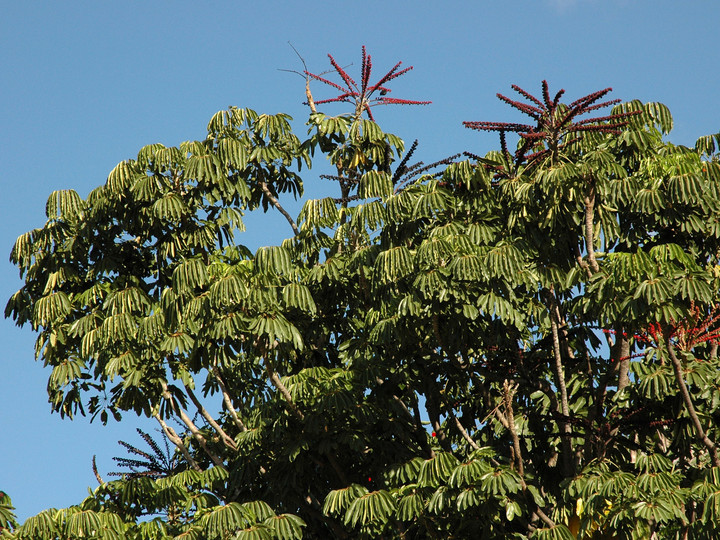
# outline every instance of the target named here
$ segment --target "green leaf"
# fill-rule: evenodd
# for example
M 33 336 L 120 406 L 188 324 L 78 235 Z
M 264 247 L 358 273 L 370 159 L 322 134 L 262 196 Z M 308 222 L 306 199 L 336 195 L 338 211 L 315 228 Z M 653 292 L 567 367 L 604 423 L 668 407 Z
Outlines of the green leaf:
M 383 525 L 394 512 L 396 508 L 394 500 L 388 492 L 384 490 L 379 490 L 364 494 L 352 501 L 345 515 L 344 522 L 355 528 L 358 524 L 362 525 L 379 523 Z

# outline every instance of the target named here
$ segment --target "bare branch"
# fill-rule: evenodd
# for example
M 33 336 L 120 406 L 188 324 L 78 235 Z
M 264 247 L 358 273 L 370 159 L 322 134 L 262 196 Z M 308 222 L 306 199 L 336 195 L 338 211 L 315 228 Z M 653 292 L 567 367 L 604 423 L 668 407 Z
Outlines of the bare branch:
M 265 354 L 265 368 L 271 382 L 280 393 L 288 404 L 292 413 L 301 421 L 305 419 L 304 415 L 296 405 L 289 391 L 275 371 L 269 358 Z
M 168 402 L 173 410 L 180 418 L 205 452 L 217 466 L 223 466 L 223 463 L 219 456 L 210 450 L 207 444 L 207 441 L 201 432 L 188 416 L 184 410 L 178 406 L 168 388 L 166 383 L 162 381 L 163 396 Z
M 276 197 L 272 193 L 267 184 L 267 183 L 261 180 L 259 184 L 263 192 L 268 199 L 275 208 L 283 215 L 290 225 L 293 231 L 296 236 L 300 234 L 300 232 L 295 222 L 290 215 L 282 206 Z
M 202 470 L 194 459 L 193 459 L 184 443 L 172 427 L 168 426 L 157 412 L 154 416 L 161 426 L 165 434 L 168 438 L 181 452 L 190 466 L 195 470 L 201 472 Z
M 197 398 L 193 391 L 189 387 L 185 386 L 186 391 L 191 400 L 196 407 L 198 411 L 205 419 L 216 431 L 223 441 L 226 446 L 232 450 L 236 450 L 237 447 L 234 441 L 223 429 L 207 411 Z
M 680 359 L 676 355 L 674 347 L 670 340 L 670 335 L 671 331 L 669 329 L 664 331 L 665 344 L 672 363 L 681 395 L 684 403 L 695 429 L 696 435 L 699 440 L 707 449 L 709 453 L 714 467 L 720 467 L 720 460 L 717 453 L 716 444 L 708 437 L 703 428 L 694 406 L 689 392 L 684 380 L 683 369 Z
M 510 387 L 508 380 L 506 379 L 503 384 L 503 399 L 506 417 L 507 417 L 508 428 L 513 442 L 513 446 L 518 469 L 518 473 L 522 483 L 525 488 L 524 473 L 524 466 L 521 448 L 515 424 L 512 400 L 516 389 Z
M 212 373 L 219 385 L 223 398 L 224 403 L 233 420 L 240 431 L 243 432 L 247 431 L 247 428 L 238 415 L 233 405 L 232 400 L 227 390 L 226 385 L 219 372 L 218 366 L 214 366 L 210 369 Z
M 559 325 L 559 309 L 557 305 L 557 301 L 553 291 L 549 289 L 547 296 L 549 303 L 549 307 L 553 348 L 554 362 L 553 366 L 556 378 L 557 387 L 560 393 L 560 401 L 562 418 L 559 422 L 563 434 L 561 438 L 563 449 L 563 473 L 567 478 L 573 475 L 571 435 L 571 427 L 569 422 L 570 414 L 568 395 L 565 380 L 564 370 L 560 348 Z
M 455 413 L 450 412 L 449 414 L 453 419 L 456 426 L 463 437 L 474 450 L 479 450 L 480 448 L 470 436 L 467 431 L 462 425 L 459 420 L 454 414 Z
M 594 211 L 596 199 L 596 193 L 593 178 L 588 178 L 589 184 L 588 191 L 584 199 L 585 205 L 585 213 L 584 226 L 585 242 L 589 266 L 593 273 L 597 273 L 600 269 L 596 259 L 594 247 Z

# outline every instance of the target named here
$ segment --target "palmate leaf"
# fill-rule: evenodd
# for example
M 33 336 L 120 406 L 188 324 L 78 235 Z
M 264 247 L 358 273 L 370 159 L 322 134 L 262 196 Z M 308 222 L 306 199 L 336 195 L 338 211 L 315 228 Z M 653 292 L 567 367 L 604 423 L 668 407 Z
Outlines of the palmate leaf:
M 249 291 L 245 280 L 236 274 L 230 274 L 220 278 L 210 286 L 210 298 L 212 303 L 215 308 L 220 308 L 226 306 L 234 305 L 247 296 Z
M 103 340 L 110 342 L 130 340 L 134 337 L 137 331 L 137 325 L 134 317 L 128 313 L 120 313 L 108 317 L 104 320 L 99 330 Z
M 85 207 L 85 203 L 74 189 L 64 190 L 55 191 L 49 196 L 46 206 L 46 216 L 50 219 L 59 218 L 65 220 L 72 220 L 81 218 Z
M 194 179 L 199 183 L 204 183 L 208 185 L 215 184 L 224 176 L 223 165 L 217 157 L 206 153 L 190 156 L 186 161 L 185 177 Z
M 177 293 L 181 294 L 186 292 L 193 293 L 196 288 L 204 286 L 208 282 L 208 277 L 205 264 L 199 259 L 188 259 L 179 264 L 173 272 L 172 281 L 173 288 Z
M 15 535 L 18 540 L 54 540 L 57 538 L 59 531 L 57 516 L 59 512 L 58 510 L 51 508 L 29 518 L 15 531 Z
M 698 138 L 695 144 L 695 149 L 699 154 L 709 156 L 717 152 L 720 147 L 720 133 L 715 133 L 717 134 L 708 135 Z
M 421 291 L 425 298 L 432 298 L 438 296 L 446 296 L 447 292 L 447 282 L 449 281 L 445 273 L 439 270 L 430 270 L 430 271 L 418 274 L 413 284 L 414 287 Z
M 61 387 L 66 385 L 71 381 L 79 379 L 85 367 L 85 362 L 80 359 L 66 359 L 56 366 L 54 366 L 48 381 L 50 387 Z
M 313 314 L 316 312 L 316 306 L 309 289 L 304 285 L 296 283 L 288 283 L 283 289 L 283 300 L 286 306 L 296 308 L 308 313 Z
M 399 520 L 404 521 L 412 521 L 422 514 L 424 507 L 424 502 L 422 498 L 419 494 L 414 492 L 405 496 L 399 501 L 396 515 Z
M 437 236 L 423 240 L 417 251 L 417 255 L 416 259 L 419 264 L 429 269 L 438 266 L 444 266 L 444 264 L 450 257 L 453 250 L 451 244 L 444 238 Z
M 503 496 L 510 494 L 517 493 L 520 489 L 521 482 L 516 472 L 509 469 L 496 469 L 496 470 L 488 472 L 481 476 L 480 481 L 480 488 L 486 493 L 495 496 Z
M 428 511 L 435 514 L 441 514 L 450 508 L 453 503 L 455 498 L 453 494 L 448 490 L 448 486 L 444 485 L 438 487 L 429 499 L 427 506 Z
M 699 174 L 681 174 L 683 175 L 673 176 L 668 180 L 667 188 L 671 202 L 689 205 L 695 205 L 699 203 L 703 194 L 706 190 L 706 183 L 704 178 Z
M 480 479 L 484 474 L 488 472 L 491 468 L 489 464 L 483 460 L 475 459 L 458 465 L 453 471 L 448 481 L 448 484 L 453 487 L 460 488 L 474 483 Z
M 415 219 L 422 218 L 432 218 L 448 209 L 450 198 L 444 189 L 437 188 L 423 192 L 417 198 L 414 205 L 412 217 Z
M 435 457 L 425 460 L 422 464 L 420 468 L 417 480 L 419 486 L 424 487 L 436 487 L 442 483 L 446 482 L 458 464 L 458 460 L 452 453 L 446 452 L 437 452 Z
M 377 524 L 384 524 L 397 508 L 393 498 L 386 490 L 379 490 L 364 494 L 352 501 L 347 510 L 344 517 L 344 522 L 353 527 L 360 525 Z
M 389 475 L 393 482 L 400 485 L 412 483 L 416 481 L 421 467 L 425 460 L 419 457 L 417 457 L 391 469 L 390 468 Z
M 510 282 L 514 282 L 513 277 L 518 275 L 523 271 L 525 264 L 524 256 L 520 249 L 514 244 L 501 244 L 488 251 L 483 262 L 483 270 L 492 277 L 503 277 Z
M 660 129 L 661 133 L 665 135 L 670 133 L 673 128 L 673 119 L 668 107 L 661 103 L 656 102 L 645 103 L 643 107 L 646 117 Z
M 66 525 L 66 531 L 73 537 L 79 537 L 77 538 L 96 536 L 102 527 L 100 516 L 97 513 L 90 511 L 67 512 Z
M 645 280 L 639 284 L 633 296 L 634 299 L 643 298 L 649 305 L 658 305 L 663 303 L 672 296 L 675 288 L 675 282 L 670 279 L 663 277 L 657 277 Z
M 360 204 L 355 207 L 351 223 L 355 227 L 372 231 L 380 228 L 385 221 L 386 217 L 386 209 L 381 201 L 373 201 L 365 204 Z
M 192 349 L 194 342 L 194 338 L 190 335 L 184 332 L 176 332 L 167 336 L 160 345 L 161 350 L 171 353 L 177 353 L 182 354 L 188 352 Z
M 388 173 L 373 170 L 363 174 L 358 185 L 358 194 L 362 199 L 371 198 L 383 198 L 392 195 L 393 191 L 393 186 L 391 178 Z
M 33 321 L 36 326 L 48 326 L 65 317 L 71 310 L 72 306 L 69 298 L 64 292 L 58 291 L 39 299 L 35 304 L 33 316 Z
M 123 191 L 131 187 L 137 177 L 141 177 L 142 171 L 138 166 L 136 162 L 132 160 L 125 160 L 117 165 L 110 173 L 108 177 L 106 186 L 109 191 L 107 195 L 114 196 L 121 195 Z
M 174 223 L 178 223 L 190 210 L 180 195 L 174 192 L 169 192 L 155 202 L 152 207 L 154 216 L 159 219 Z
M 259 272 L 271 276 L 275 276 L 290 273 L 291 269 L 290 254 L 285 248 L 278 246 L 270 246 L 266 247 L 262 247 L 256 251 L 255 264 Z
M 484 275 L 482 268 L 482 261 L 480 257 L 474 254 L 466 254 L 454 257 L 448 266 L 448 270 L 451 271 L 454 278 L 459 281 L 478 281 L 482 279 Z
M 663 400 L 669 395 L 673 395 L 675 384 L 673 378 L 673 371 L 671 366 L 667 364 L 647 363 L 633 363 L 632 368 L 638 379 L 638 389 L 641 394 L 647 398 L 655 400 Z
M 355 499 L 368 493 L 368 491 L 365 487 L 358 484 L 352 484 L 345 488 L 330 491 L 326 497 L 323 506 L 323 513 L 330 515 L 337 516 L 345 513 L 346 510 Z
M 530 537 L 533 540 L 575 540 L 576 538 L 566 526 L 562 524 L 558 524 L 551 528 L 544 528 L 536 530 Z
M 276 340 L 283 342 L 290 343 L 296 348 L 300 349 L 303 345 L 302 337 L 298 329 L 285 318 L 282 314 L 276 313 L 263 313 L 256 317 L 250 324 L 249 330 L 258 336 L 265 336 L 271 343 Z
M 212 509 L 206 514 L 202 516 L 199 522 L 199 527 L 209 539 L 223 539 L 241 529 L 248 527 L 254 521 L 254 517 L 242 504 L 235 502 L 230 502 L 223 506 L 219 506 Z
M 164 178 L 162 181 L 158 175 L 149 175 L 147 176 L 139 177 L 134 183 L 131 188 L 131 193 L 134 199 L 140 201 L 148 202 L 156 200 L 164 189 Z
M 458 495 L 456 501 L 458 511 L 463 512 L 471 511 L 471 509 L 487 504 L 488 500 L 487 495 L 475 487 L 469 487 L 462 490 Z
M 273 530 L 276 538 L 280 540 L 301 540 L 303 537 L 303 528 L 307 526 L 303 520 L 296 516 L 291 514 L 282 514 L 280 515 L 271 517 L 265 520 L 263 524 Z
M 332 227 L 338 222 L 339 217 L 339 213 L 334 199 L 329 197 L 321 199 L 312 199 L 305 202 L 298 218 L 298 222 L 302 230 L 315 228 Z
M 385 283 L 394 282 L 410 273 L 413 269 L 413 254 L 404 246 L 399 246 L 382 252 L 378 256 L 374 265 L 374 277 L 381 283 Z
M 152 300 L 145 291 L 137 287 L 132 286 L 125 289 L 110 292 L 106 298 L 103 306 L 103 310 L 107 311 L 112 315 L 116 315 L 122 313 L 135 313 L 144 311 L 150 305 Z

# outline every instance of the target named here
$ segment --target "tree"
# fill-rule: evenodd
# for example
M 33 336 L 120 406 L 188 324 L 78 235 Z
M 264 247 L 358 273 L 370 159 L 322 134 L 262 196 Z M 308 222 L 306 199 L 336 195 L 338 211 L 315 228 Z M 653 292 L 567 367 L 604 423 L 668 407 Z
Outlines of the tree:
M 87 413 L 105 422 L 129 412 L 154 418 L 177 452 L 161 467 L 145 452 L 147 472 L 104 482 L 81 504 L 61 511 L 49 510 L 4 533 L 11 538 L 562 538 L 711 538 L 720 517 L 718 441 L 718 290 L 720 286 L 720 136 L 702 137 L 694 149 L 663 141 L 673 124 L 668 109 L 659 103 L 601 101 L 611 89 L 595 92 L 566 105 L 543 84 L 540 98 L 513 86 L 524 101 L 498 97 L 530 118 L 530 123 L 466 122 L 468 128 L 499 132 L 501 148 L 482 157 L 468 152 L 429 166 L 409 165 L 416 143 L 405 154 L 403 141 L 365 117 L 373 105 L 424 103 L 387 97 L 387 82 L 404 73 L 399 64 L 372 85 L 372 63 L 364 48 L 359 84 L 330 56 L 341 83 L 305 71 L 310 114 L 306 141 L 292 133 L 287 115 L 262 115 L 233 107 L 211 118 L 206 139 L 171 148 L 151 144 L 112 170 L 106 183 L 84 199 L 71 189 L 50 194 L 46 224 L 18 238 L 11 256 L 26 283 L 9 301 L 5 314 L 38 332 L 36 352 L 52 369 L 48 385 L 53 410 L 64 416 Z M 296 222 L 281 204 L 286 194 L 302 195 L 301 171 L 316 151 L 330 159 L 339 196 L 306 201 Z M 281 244 L 252 251 L 235 241 L 245 211 L 279 210 L 294 233 Z M 338 97 L 314 101 L 309 83 L 323 82 L 340 91 Z M 329 117 L 316 109 L 325 102 L 351 103 L 351 113 Z M 519 135 L 513 152 L 506 135 Z M 611 106 L 604 116 L 583 116 Z

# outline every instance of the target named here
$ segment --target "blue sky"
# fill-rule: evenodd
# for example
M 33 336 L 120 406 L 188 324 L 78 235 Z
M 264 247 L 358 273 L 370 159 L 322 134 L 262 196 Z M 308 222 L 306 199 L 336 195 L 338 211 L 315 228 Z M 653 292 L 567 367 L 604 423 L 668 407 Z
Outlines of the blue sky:
M 232 104 L 268 113 L 285 112 L 294 116 L 297 134 L 303 136 L 305 115 L 303 79 L 280 70 L 302 68 L 287 41 L 291 41 L 315 73 L 328 69 L 327 52 L 357 71 L 362 44 L 368 46 L 378 76 L 400 60 L 416 69 L 393 85 L 393 96 L 434 101 L 431 106 L 376 109 L 376 118 L 383 128 L 410 142 L 420 139 L 418 158 L 429 162 L 466 149 L 481 155 L 495 146 L 494 136 L 462 129 L 462 120 L 512 121 L 518 117 L 494 97 L 496 92 L 511 93 L 511 83 L 536 93 L 546 78 L 552 91 L 565 87 L 569 100 L 612 85 L 613 97 L 663 102 L 671 108 L 677 126 L 669 138 L 675 143 L 692 145 L 698 136 L 719 131 L 720 48 L 717 44 L 720 5 L 717 1 L 625 0 L 536 0 L 413 2 L 381 1 L 235 2 L 141 1 L 109 2 L 71 1 L 63 2 L 5 2 L 0 23 L 0 188 L 0 295 L 3 304 L 21 285 L 16 269 L 6 260 L 16 236 L 43 224 L 45 202 L 52 190 L 73 188 L 83 196 L 102 182 L 117 162 L 135 155 L 140 147 L 157 141 L 169 145 L 204 137 L 206 124 L 213 113 Z M 71 422 L 50 414 L 45 391 L 48 371 L 33 360 L 33 332 L 16 328 L 11 320 L 0 320 L 0 489 L 11 495 L 21 520 L 48 507 L 64 507 L 81 501 L 95 481 L 89 464 L 96 453 L 101 473 L 116 470 L 110 457 L 123 455 L 117 439 L 139 444 L 134 428 L 154 429 L 154 424 L 127 415 L 122 423 L 105 427 L 81 417 Z M 241 241 L 252 247 L 281 241 L 290 231 L 281 219 L 260 216 L 252 218 Z M 309 196 L 323 196 L 325 186 L 317 167 L 304 176 Z M 315 86 L 315 97 L 332 97 L 323 87 Z M 335 115 L 344 109 L 327 106 L 324 110 Z

